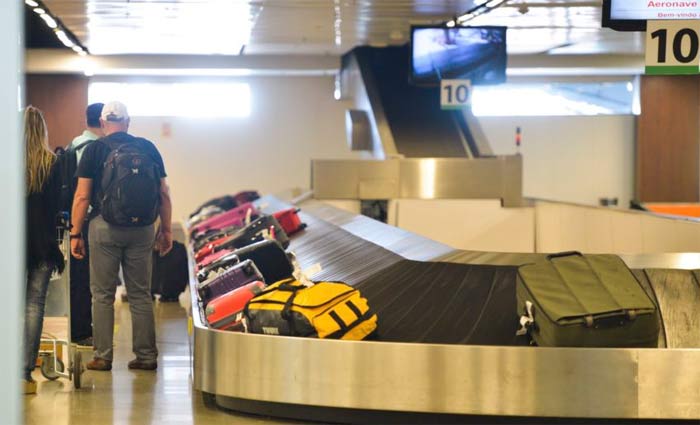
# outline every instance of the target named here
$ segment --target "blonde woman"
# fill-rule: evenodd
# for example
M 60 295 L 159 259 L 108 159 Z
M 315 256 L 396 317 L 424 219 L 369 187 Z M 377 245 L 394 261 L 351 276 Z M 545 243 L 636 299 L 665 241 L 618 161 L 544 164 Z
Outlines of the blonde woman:
M 60 174 L 55 156 L 49 148 L 47 128 L 42 112 L 33 106 L 27 106 L 24 115 L 24 132 L 26 175 L 26 262 L 27 274 L 24 331 L 24 394 L 36 393 L 36 383 L 32 378 L 31 373 L 35 365 L 39 347 L 43 324 L 45 301 L 50 277 L 53 271 L 62 271 L 64 266 L 63 258 L 56 240 L 56 218 L 58 213 L 60 198 Z

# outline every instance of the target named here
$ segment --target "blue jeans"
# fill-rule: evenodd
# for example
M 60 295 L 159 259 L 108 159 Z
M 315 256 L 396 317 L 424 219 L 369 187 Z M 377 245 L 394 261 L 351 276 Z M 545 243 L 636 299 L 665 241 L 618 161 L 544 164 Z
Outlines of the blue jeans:
M 52 271 L 53 267 L 46 263 L 41 263 L 37 267 L 28 270 L 27 275 L 26 301 L 25 306 L 24 331 L 24 379 L 31 379 L 31 373 L 35 366 L 39 348 L 43 325 L 46 297 Z

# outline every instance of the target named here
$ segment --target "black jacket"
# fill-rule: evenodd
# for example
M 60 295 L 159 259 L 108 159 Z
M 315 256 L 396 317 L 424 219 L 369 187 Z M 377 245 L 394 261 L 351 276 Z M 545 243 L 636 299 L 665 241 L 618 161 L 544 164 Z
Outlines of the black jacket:
M 58 245 L 56 228 L 60 202 L 61 184 L 60 161 L 55 161 L 53 165 L 49 176 L 41 192 L 27 195 L 26 200 L 26 265 L 28 269 L 36 268 L 40 263 L 45 262 L 56 271 L 62 272 L 64 267 L 64 259 Z

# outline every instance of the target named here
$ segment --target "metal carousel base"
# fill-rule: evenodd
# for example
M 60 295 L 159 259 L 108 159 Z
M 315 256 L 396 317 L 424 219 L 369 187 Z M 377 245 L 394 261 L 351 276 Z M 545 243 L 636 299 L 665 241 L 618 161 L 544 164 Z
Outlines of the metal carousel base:
M 684 334 L 685 348 L 666 343 L 675 348 L 635 349 L 549 348 L 522 346 L 493 346 L 366 341 L 343 341 L 282 337 L 216 331 L 206 327 L 195 291 L 191 290 L 194 337 L 193 368 L 195 389 L 211 395 L 219 407 L 250 413 L 324 422 L 355 423 L 593 423 L 637 423 L 641 420 L 697 420 L 700 416 L 700 351 L 691 332 L 700 332 L 700 328 L 690 326 Z M 351 215 L 314 201 L 308 201 L 300 205 L 310 226 L 305 235 L 293 239 L 291 248 L 305 267 L 320 261 L 324 268 L 315 278 L 344 280 L 354 285 L 404 259 L 423 261 L 431 260 L 514 265 L 531 260 L 533 255 L 505 255 L 456 252 L 445 246 L 365 218 Z M 329 238 L 337 242 L 332 253 L 318 243 Z M 643 259 L 624 257 L 638 268 Z M 269 205 L 278 201 L 269 198 L 263 201 Z

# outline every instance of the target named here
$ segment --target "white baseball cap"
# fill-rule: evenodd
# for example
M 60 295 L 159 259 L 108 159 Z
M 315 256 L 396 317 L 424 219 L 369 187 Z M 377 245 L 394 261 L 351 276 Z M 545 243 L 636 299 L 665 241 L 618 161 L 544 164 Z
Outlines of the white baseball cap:
M 101 118 L 106 121 L 117 122 L 123 121 L 129 118 L 126 106 L 122 103 L 118 101 L 111 101 L 104 105 L 101 114 Z

